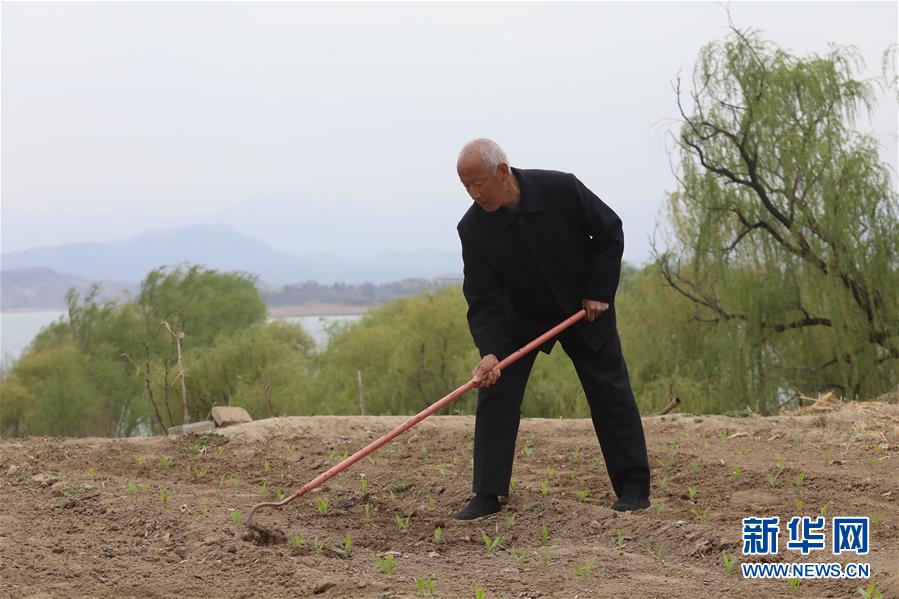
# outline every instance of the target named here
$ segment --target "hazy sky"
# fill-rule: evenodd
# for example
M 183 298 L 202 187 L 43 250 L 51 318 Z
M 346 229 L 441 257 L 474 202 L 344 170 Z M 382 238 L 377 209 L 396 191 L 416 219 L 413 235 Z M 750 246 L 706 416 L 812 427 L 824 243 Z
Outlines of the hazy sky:
M 727 35 L 726 5 L 719 3 L 217 3 L 4 3 L 2 9 L 2 250 L 7 251 L 68 242 L 127 238 L 148 229 L 221 221 L 293 254 L 328 251 L 349 257 L 389 250 L 458 249 L 455 224 L 470 203 L 454 172 L 459 147 L 474 137 L 489 136 L 505 147 L 513 166 L 572 171 L 624 218 L 628 258 L 638 264 L 648 259 L 648 242 L 665 192 L 675 189 L 666 140 L 677 114 L 672 82 L 680 71 L 688 79 L 701 45 Z M 828 42 L 857 46 L 866 62 L 866 77 L 881 77 L 882 54 L 897 38 L 897 3 L 736 3 L 728 4 L 736 26 L 764 29 L 766 38 L 798 54 L 826 51 Z M 879 110 L 857 124 L 884 143 L 884 157 L 896 167 L 896 95 L 879 93 Z

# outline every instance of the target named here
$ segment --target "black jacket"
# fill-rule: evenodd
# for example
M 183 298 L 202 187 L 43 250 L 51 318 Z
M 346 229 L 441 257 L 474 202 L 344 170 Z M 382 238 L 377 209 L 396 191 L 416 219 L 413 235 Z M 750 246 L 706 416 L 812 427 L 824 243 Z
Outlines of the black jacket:
M 623 250 L 623 232 L 620 218 L 572 174 L 545 170 L 523 170 L 511 168 L 520 186 L 519 214 L 503 208 L 489 214 L 474 202 L 457 225 L 462 247 L 464 267 L 463 291 L 468 304 L 468 320 L 473 339 L 482 356 L 492 353 L 501 359 L 581 308 L 583 298 L 613 303 L 619 280 Z M 598 349 L 615 327 L 615 309 L 611 308 L 592 323 L 585 320 L 574 326 L 593 349 Z M 547 352 L 553 347 L 550 343 L 541 348 Z

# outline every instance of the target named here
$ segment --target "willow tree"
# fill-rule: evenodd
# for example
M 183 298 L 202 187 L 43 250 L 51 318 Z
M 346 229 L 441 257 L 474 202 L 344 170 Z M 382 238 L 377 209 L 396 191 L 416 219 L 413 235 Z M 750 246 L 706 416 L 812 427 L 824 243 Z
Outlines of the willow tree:
M 708 334 L 731 339 L 729 350 L 718 357 L 726 371 L 747 377 L 746 398 L 765 411 L 792 393 L 832 389 L 850 398 L 875 396 L 896 385 L 899 360 L 899 222 L 890 169 L 880 159 L 876 140 L 853 129 L 856 117 L 874 107 L 873 83 L 857 78 L 861 61 L 855 49 L 832 46 L 826 54 L 797 57 L 760 38 L 758 32 L 733 29 L 726 38 L 703 47 L 695 66 L 691 90 L 684 90 L 679 78 L 675 87 L 682 125 L 675 141 L 680 160 L 678 189 L 669 196 L 670 248 L 656 255 L 664 281 L 694 304 L 695 319 L 709 327 Z

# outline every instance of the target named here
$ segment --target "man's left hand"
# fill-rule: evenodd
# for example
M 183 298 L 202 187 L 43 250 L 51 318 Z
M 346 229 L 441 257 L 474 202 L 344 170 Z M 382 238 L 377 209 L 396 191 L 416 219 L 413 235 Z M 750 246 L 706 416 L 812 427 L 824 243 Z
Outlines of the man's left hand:
M 586 319 L 591 322 L 595 320 L 599 316 L 609 308 L 609 304 L 604 302 L 587 299 L 582 299 L 582 306 L 586 311 Z

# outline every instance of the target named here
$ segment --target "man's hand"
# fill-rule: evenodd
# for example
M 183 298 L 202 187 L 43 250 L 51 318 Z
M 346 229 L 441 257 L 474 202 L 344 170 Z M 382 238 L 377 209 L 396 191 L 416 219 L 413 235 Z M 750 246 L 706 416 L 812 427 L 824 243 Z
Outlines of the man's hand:
M 586 311 L 586 320 L 593 322 L 595 319 L 609 308 L 609 304 L 599 301 L 587 299 L 582 299 L 582 306 Z
M 489 354 L 484 356 L 476 367 L 472 370 L 472 379 L 475 383 L 474 387 L 483 388 L 491 386 L 501 377 L 501 371 L 497 366 L 499 361 L 494 354 Z

